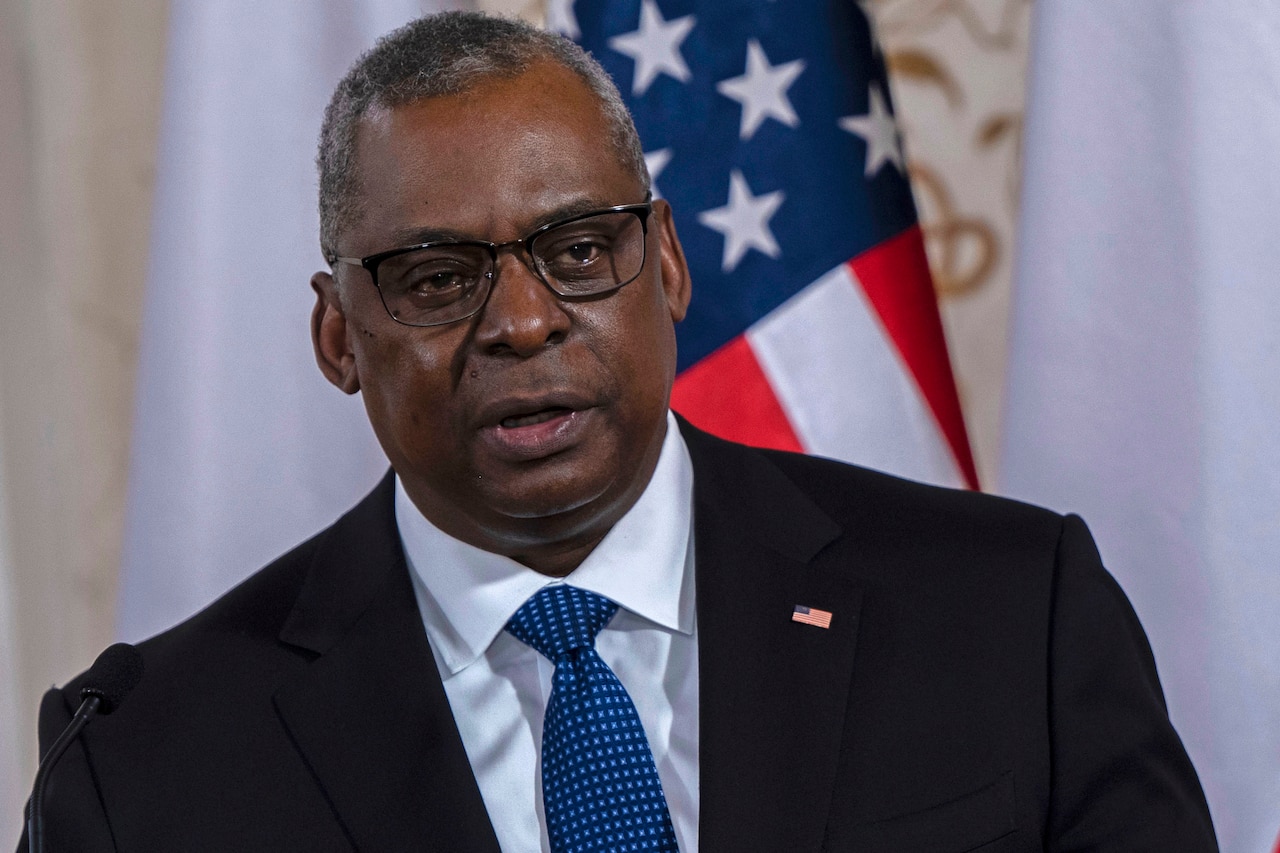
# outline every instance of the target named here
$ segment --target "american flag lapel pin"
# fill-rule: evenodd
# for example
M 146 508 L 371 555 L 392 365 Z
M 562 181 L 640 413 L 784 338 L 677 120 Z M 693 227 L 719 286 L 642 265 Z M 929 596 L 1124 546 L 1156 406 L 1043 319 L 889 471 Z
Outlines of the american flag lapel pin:
M 792 621 L 814 626 L 827 630 L 830 626 L 833 614 L 827 611 L 802 605 L 795 605 L 792 616 Z

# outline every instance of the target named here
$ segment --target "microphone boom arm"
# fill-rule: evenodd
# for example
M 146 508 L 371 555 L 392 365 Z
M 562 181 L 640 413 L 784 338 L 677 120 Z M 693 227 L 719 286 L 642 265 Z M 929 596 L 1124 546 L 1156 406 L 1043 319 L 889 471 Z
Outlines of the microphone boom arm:
M 102 702 L 102 697 L 95 694 L 87 695 L 75 713 L 70 723 L 50 747 L 39 768 L 27 807 L 28 840 L 30 853 L 43 853 L 43 801 L 48 779 L 61 756 L 77 737 L 81 731 L 97 713 Z

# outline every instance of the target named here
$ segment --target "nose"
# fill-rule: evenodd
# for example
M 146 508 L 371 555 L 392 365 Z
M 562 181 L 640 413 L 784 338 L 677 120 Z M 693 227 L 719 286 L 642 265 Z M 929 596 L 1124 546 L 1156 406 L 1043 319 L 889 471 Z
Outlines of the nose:
M 571 319 L 562 302 L 526 265 L 518 250 L 499 253 L 488 298 L 480 313 L 475 332 L 475 342 L 489 354 L 500 355 L 510 353 L 526 358 L 545 347 L 561 342 L 569 331 Z

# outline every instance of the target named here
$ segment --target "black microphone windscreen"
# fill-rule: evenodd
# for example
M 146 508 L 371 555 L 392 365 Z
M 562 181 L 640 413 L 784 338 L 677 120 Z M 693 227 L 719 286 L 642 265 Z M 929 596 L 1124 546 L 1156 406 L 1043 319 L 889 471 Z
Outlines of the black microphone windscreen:
M 134 646 L 126 643 L 118 643 L 109 647 L 100 654 L 86 675 L 80 693 L 82 700 L 94 696 L 100 697 L 101 702 L 97 714 L 104 715 L 112 713 L 120 703 L 138 684 L 143 674 L 143 661 L 141 655 Z

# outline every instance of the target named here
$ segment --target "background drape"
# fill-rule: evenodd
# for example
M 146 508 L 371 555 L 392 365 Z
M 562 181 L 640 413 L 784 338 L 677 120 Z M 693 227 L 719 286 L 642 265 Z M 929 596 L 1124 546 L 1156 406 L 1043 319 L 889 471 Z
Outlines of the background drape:
M 1268 0 L 1239 0 L 1210 4 L 1186 0 L 1041 0 L 1037 10 L 1028 120 L 1022 241 L 1016 283 L 1001 486 L 1015 496 L 1080 512 L 1088 518 L 1110 569 L 1126 589 L 1152 640 L 1172 716 L 1202 777 L 1224 851 L 1268 851 L 1280 832 L 1280 525 L 1280 246 L 1274 214 L 1280 197 L 1280 8 Z

